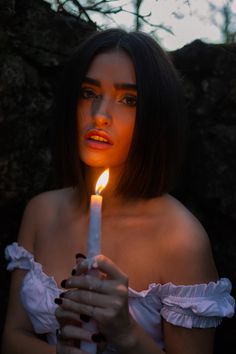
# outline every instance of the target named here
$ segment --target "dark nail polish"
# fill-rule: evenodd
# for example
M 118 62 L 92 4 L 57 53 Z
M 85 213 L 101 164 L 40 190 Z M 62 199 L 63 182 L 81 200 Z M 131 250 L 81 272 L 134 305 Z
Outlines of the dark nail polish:
M 65 294 L 66 293 L 62 293 L 58 296 L 61 298 L 64 298 Z
M 82 258 L 86 259 L 87 257 L 81 253 L 77 253 L 75 257 L 77 258 L 75 259 Z
M 66 282 L 67 280 L 65 278 L 63 281 L 62 279 L 61 286 L 63 288 L 65 288 Z
M 96 343 L 100 343 L 102 340 L 100 333 L 96 333 L 91 336 L 92 341 Z
M 105 342 L 106 341 L 106 337 L 101 333 L 99 333 L 101 337 L 101 341 Z
M 106 341 L 105 336 L 101 333 L 96 333 L 92 335 L 91 338 L 93 341 L 93 342 L 98 343 L 103 342 L 101 341 Z
M 62 332 L 60 328 L 56 330 L 56 336 L 59 341 L 62 337 Z
M 71 273 L 72 277 L 73 276 L 76 274 L 76 270 L 74 268 Z
M 80 318 L 83 322 L 87 322 L 86 323 L 90 321 L 91 317 L 87 315 L 83 314 L 82 315 L 81 313 Z
M 61 305 L 63 301 L 61 298 L 55 298 L 54 301 L 56 304 Z

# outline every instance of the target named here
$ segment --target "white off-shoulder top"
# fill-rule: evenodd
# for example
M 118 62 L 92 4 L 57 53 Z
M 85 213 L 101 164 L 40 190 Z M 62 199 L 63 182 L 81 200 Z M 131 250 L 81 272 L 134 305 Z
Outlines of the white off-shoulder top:
M 150 335 L 161 348 L 164 348 L 162 328 L 161 322 L 163 318 L 171 324 L 183 327 L 190 328 L 196 327 L 201 328 L 217 327 L 221 322 L 223 317 L 233 317 L 235 310 L 235 299 L 230 295 L 232 287 L 230 280 L 226 278 L 222 278 L 217 281 L 206 284 L 186 285 L 176 285 L 169 283 L 163 285 L 154 283 L 149 285 L 148 289 L 138 292 L 129 287 L 129 309 L 132 316 Z M 15 241 L 13 244 L 7 246 L 5 250 L 5 256 L 8 262 L 7 268 L 10 272 L 17 268 L 21 269 L 28 270 L 23 280 L 20 294 L 22 303 L 32 323 L 35 333 L 40 334 L 46 334 L 48 343 L 53 345 L 56 344 L 56 330 L 59 326 L 54 313 L 57 307 L 53 300 L 65 290 L 59 288 L 54 278 L 45 274 L 40 263 L 36 262 L 33 255 Z

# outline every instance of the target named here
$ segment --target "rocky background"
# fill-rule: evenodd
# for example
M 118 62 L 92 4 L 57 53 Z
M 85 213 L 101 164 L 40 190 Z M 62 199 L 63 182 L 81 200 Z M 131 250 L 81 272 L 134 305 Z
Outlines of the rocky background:
M 53 178 L 50 148 L 51 109 L 54 85 L 60 71 L 60 66 L 81 40 L 96 29 L 68 15 L 51 12 L 49 6 L 41 0 L 0 0 L 0 219 L 0 273 L 1 277 L 0 298 L 0 337 L 2 332 L 9 292 L 9 275 L 5 269 L 4 249 L 6 245 L 16 240 L 22 213 L 27 201 L 36 194 L 55 187 Z M 195 41 L 180 49 L 170 53 L 176 66 L 183 78 L 189 117 L 189 137 L 186 160 L 182 176 L 174 194 L 198 217 L 208 232 L 211 241 L 215 259 L 220 276 L 230 278 L 233 285 L 232 294 L 236 298 L 236 141 L 236 45 L 216 45 L 206 44 L 200 41 Z M 214 354 L 233 353 L 236 334 L 236 317 L 229 319 L 225 319 L 217 331 L 215 350 Z

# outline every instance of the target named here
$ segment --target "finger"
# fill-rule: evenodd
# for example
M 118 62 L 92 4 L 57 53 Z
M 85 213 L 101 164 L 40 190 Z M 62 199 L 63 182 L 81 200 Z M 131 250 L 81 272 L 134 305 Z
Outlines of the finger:
M 76 312 L 72 312 L 61 307 L 58 307 L 55 312 L 55 315 L 57 319 L 61 326 L 63 326 L 69 320 L 75 322 L 78 326 L 81 325 L 82 321 L 81 323 L 80 315 Z
M 128 308 L 127 298 L 106 296 L 102 296 L 106 299 L 100 302 L 96 299 L 92 299 L 97 295 L 92 292 L 90 301 L 85 293 L 81 297 L 81 302 L 77 302 L 66 299 L 62 303 L 60 312 L 58 312 L 58 316 L 61 321 L 64 319 L 65 322 L 68 315 L 68 319 L 74 317 L 67 314 L 69 312 L 73 313 L 77 312 L 80 316 L 85 315 L 99 322 L 104 321 L 108 321 L 113 318 L 113 320 L 123 307 Z M 86 304 L 82 303 L 83 300 Z M 83 321 L 82 317 L 79 318 Z
M 83 276 L 75 276 L 66 280 L 66 282 L 65 286 L 68 288 L 73 288 L 84 289 L 100 293 L 109 293 L 110 287 L 115 285 L 115 282 L 111 283 L 105 281 L 105 279 L 101 279 L 89 274 L 87 274 Z M 59 297 L 65 298 L 63 297 L 72 297 L 70 296 L 76 292 L 76 290 L 74 289 L 68 291 L 63 293 L 64 294 Z
M 86 259 L 80 262 L 81 263 L 77 266 L 77 270 L 78 274 L 80 274 L 90 270 L 91 268 L 95 269 L 99 269 L 102 272 L 106 274 L 112 279 L 119 279 L 128 284 L 128 279 L 125 273 L 121 271 L 121 269 L 114 264 L 111 260 L 103 255 L 98 255 L 90 259 Z
M 80 314 L 85 315 L 91 317 L 93 317 L 93 312 L 94 306 L 73 301 L 68 299 L 64 299 L 62 305 L 61 303 L 60 307 L 57 311 L 57 316 L 60 320 L 65 322 L 67 318 L 71 318 L 74 316 L 69 312 L 73 313 L 77 313 L 80 319 Z
M 72 313 L 77 312 L 77 313 L 79 317 L 85 315 L 86 315 L 89 320 L 92 318 L 97 321 L 101 321 L 104 322 L 105 320 L 109 320 L 113 318 L 116 312 L 116 307 L 118 310 L 119 304 L 119 303 L 115 304 L 118 306 L 115 306 L 111 307 L 105 308 L 96 307 L 91 305 L 85 305 L 68 301 L 65 305 L 64 303 L 65 308 L 60 308 L 60 312 L 58 309 L 57 315 L 57 319 L 61 327 L 68 325 L 68 319 L 74 318 L 73 317 Z M 81 322 L 78 326 L 75 327 L 77 327 L 81 326 Z M 61 338 L 65 338 L 61 335 L 60 333 Z M 89 321 L 84 321 L 87 322 Z
M 77 340 L 83 340 L 85 341 L 92 342 L 92 333 L 89 331 L 81 327 L 79 327 L 72 325 L 66 325 L 61 328 L 61 338 L 64 340 L 70 339 Z
M 84 254 L 80 253 L 77 253 L 75 256 L 76 260 L 76 264 L 72 270 L 71 274 L 72 276 L 77 274 L 77 267 L 81 262 L 82 261 L 87 258 Z
M 117 301 L 127 302 L 124 300 L 128 299 L 128 290 L 125 286 L 121 284 L 122 285 L 118 285 L 110 293 L 106 294 L 100 294 L 95 292 L 84 290 L 77 290 L 72 293 L 71 293 L 69 297 L 64 298 L 61 304 L 62 307 L 69 309 L 69 306 L 76 303 L 88 305 L 102 307 L 108 307 L 112 305 Z
M 83 351 L 78 348 L 68 345 L 66 342 L 58 341 L 56 348 L 56 354 L 84 354 L 84 351 Z
M 62 300 L 61 307 L 64 309 L 72 311 L 76 311 L 79 312 L 79 306 L 82 305 L 98 306 L 103 307 L 109 306 L 110 301 L 108 301 L 112 298 L 105 295 L 97 294 L 90 291 L 80 290 L 75 293 L 74 292 L 73 298 L 66 298 Z
M 71 278 L 67 279 L 65 286 L 70 288 L 75 288 L 66 292 L 60 298 L 68 298 L 76 301 L 77 295 L 78 295 L 78 291 L 85 290 L 99 294 L 104 294 L 106 295 L 111 294 L 120 296 L 127 295 L 128 289 L 126 285 L 117 280 L 100 279 L 90 275 L 86 275 L 84 276 L 75 276 Z

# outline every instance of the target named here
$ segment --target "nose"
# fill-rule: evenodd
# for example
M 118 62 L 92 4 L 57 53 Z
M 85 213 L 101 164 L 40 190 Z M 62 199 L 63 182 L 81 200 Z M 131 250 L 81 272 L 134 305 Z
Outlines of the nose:
M 93 101 L 92 108 L 92 116 L 95 122 L 96 126 L 109 126 L 111 123 L 112 117 L 110 112 L 111 108 L 110 106 L 109 99 L 105 97 L 99 96 Z

